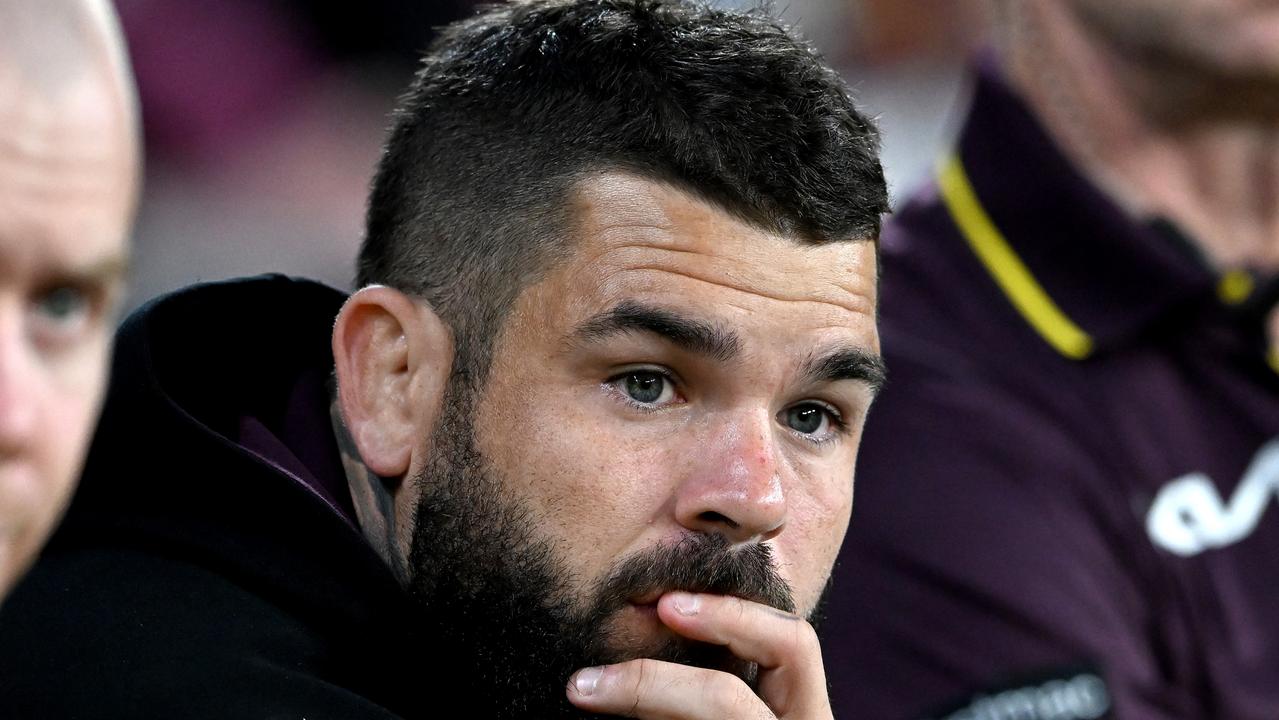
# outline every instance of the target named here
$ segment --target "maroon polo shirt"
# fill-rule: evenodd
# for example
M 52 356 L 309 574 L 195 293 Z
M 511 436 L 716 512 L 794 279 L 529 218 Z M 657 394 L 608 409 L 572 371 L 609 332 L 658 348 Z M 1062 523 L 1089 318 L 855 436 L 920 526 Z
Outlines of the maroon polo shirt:
M 1071 720 L 1075 718 L 1269 720 L 1279 717 L 1279 400 L 1279 375 L 1267 360 L 1262 323 L 1275 298 L 1275 283 L 1245 268 L 1213 269 L 1168 222 L 1129 216 L 1073 169 L 1019 99 L 987 67 L 977 74 L 974 101 L 954 154 L 942 161 L 936 182 L 900 212 L 884 232 L 882 333 L 892 379 L 869 418 L 857 474 L 855 511 L 823 628 L 827 667 L 838 717 L 870 719 Z

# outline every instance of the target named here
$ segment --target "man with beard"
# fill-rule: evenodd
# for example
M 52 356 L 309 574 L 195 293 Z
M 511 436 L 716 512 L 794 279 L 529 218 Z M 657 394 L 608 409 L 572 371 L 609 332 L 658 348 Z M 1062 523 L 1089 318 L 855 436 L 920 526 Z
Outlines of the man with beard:
M 897 215 L 884 237 L 884 344 L 895 382 L 879 401 L 858 471 L 859 514 L 849 533 L 824 635 L 836 709 L 876 718 L 1077 718 L 1261 720 L 1279 714 L 1279 626 L 1274 610 L 1279 577 L 1279 442 L 1279 284 L 1279 5 L 1270 0 L 1007 0 L 997 3 L 996 51 L 979 63 L 972 106 L 955 151 L 941 163 L 936 184 Z
M 34 560 L 57 523 L 74 489 L 105 391 L 112 328 L 123 293 L 129 230 L 137 197 L 139 154 L 137 112 L 125 52 L 112 7 L 104 0 L 6 0 L 0 7 L 0 25 L 5 37 L 0 43 L 0 603 Z
M 59 535 L 0 621 L 0 716 L 55 718 L 314 718 L 626 716 L 652 718 L 830 718 L 819 648 L 810 624 L 849 518 L 853 466 L 866 411 L 883 377 L 876 327 L 876 236 L 887 199 L 872 126 L 855 110 L 839 77 L 771 18 L 661 0 L 530 0 L 493 9 L 445 30 L 401 104 L 373 185 L 354 296 L 279 276 L 193 288 L 154 302 L 127 321 L 119 336 L 115 379 L 81 490 Z

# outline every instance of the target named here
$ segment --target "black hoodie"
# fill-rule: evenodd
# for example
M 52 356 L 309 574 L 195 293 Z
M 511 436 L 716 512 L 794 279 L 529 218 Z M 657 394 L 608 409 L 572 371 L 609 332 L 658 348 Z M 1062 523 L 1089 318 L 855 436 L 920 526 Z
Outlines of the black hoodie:
M 65 519 L 36 566 L 0 610 L 0 718 L 81 719 L 275 718 L 300 720 L 417 717 L 441 706 L 431 658 L 420 657 L 408 595 L 357 529 L 329 421 L 326 384 L 333 367 L 329 336 L 344 295 L 321 285 L 277 276 L 200 286 L 155 301 L 128 318 L 118 334 L 111 385 L 80 488 Z

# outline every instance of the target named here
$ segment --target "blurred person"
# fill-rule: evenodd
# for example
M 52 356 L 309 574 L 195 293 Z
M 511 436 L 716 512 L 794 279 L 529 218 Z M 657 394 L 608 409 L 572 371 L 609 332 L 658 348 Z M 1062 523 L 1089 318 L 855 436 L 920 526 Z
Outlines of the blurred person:
M 1279 264 L 1279 5 L 1242 0 L 1009 0 L 996 4 L 996 52 L 979 62 L 971 108 L 954 153 L 942 160 L 935 186 L 907 205 L 884 232 L 883 339 L 894 380 L 871 418 L 858 474 L 858 507 L 835 579 L 825 643 L 836 711 L 871 718 L 1076 718 L 1261 720 L 1279 710 L 1279 625 L 1274 612 L 1279 584 L 1279 362 L 1275 279 Z
M 839 76 L 774 20 L 667 0 L 538 0 L 494 8 L 445 30 L 401 104 L 373 186 L 354 296 L 283 276 L 196 287 L 158 300 L 131 317 L 119 335 L 115 377 L 81 488 L 57 537 L 0 619 L 0 716 L 53 718 L 313 718 L 472 717 L 830 718 L 826 679 L 811 624 L 851 511 L 853 467 L 863 421 L 882 374 L 876 327 L 876 242 L 887 198 L 872 125 L 856 111 Z
M 852 83 L 860 106 L 876 120 L 882 134 L 880 155 L 894 207 L 899 204 L 928 179 L 937 154 L 952 143 L 956 130 L 950 111 L 966 90 L 966 59 L 979 44 L 985 31 L 984 0 L 789 0 L 770 5 L 784 21 L 790 22 Z M 742 9 L 759 5 L 758 0 L 720 0 Z
M 101 0 L 6 0 L 0 7 L 0 23 L 5 36 L 0 45 L 0 603 L 34 559 L 61 515 L 75 485 L 105 389 L 112 321 L 122 294 L 130 222 L 137 192 L 139 155 L 134 97 L 122 41 L 110 4 Z
M 357 3 L 318 3 L 311 0 L 222 0 L 212 3 L 157 0 L 125 3 L 119 9 L 138 84 L 146 131 L 148 177 L 135 226 L 129 297 L 131 307 L 188 284 L 255 273 L 265 267 L 342 286 L 349 282 L 351 260 L 358 248 L 369 177 L 378 157 L 387 114 L 411 77 L 435 29 L 466 14 L 468 0 L 368 0 Z

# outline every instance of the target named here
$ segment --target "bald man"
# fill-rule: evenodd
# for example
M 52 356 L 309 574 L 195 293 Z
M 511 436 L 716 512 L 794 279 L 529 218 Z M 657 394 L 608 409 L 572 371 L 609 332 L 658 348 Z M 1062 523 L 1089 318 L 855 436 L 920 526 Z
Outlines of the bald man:
M 137 195 L 140 162 L 135 102 L 122 41 L 113 10 L 105 0 L 5 0 L 0 6 L 4 40 L 0 45 L 0 603 L 20 578 L 55 526 L 72 491 L 102 402 L 114 315 L 122 293 L 128 233 Z

